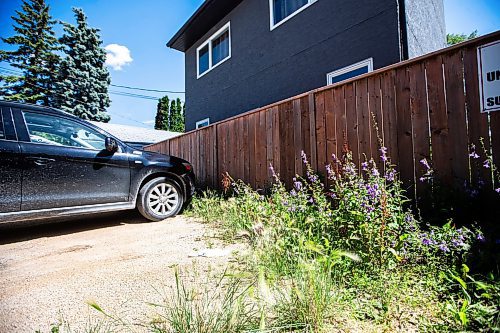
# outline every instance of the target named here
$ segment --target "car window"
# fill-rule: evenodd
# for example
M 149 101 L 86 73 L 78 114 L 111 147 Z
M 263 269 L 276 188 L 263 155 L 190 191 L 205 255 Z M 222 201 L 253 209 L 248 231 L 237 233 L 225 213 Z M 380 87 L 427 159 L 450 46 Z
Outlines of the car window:
M 4 130 L 3 119 L 2 112 L 0 112 L 0 139 L 5 139 L 5 134 Z
M 30 136 L 31 142 L 44 144 L 75 147 L 100 150 L 105 149 L 105 136 L 94 130 L 75 121 L 59 117 L 46 114 L 23 112 Z

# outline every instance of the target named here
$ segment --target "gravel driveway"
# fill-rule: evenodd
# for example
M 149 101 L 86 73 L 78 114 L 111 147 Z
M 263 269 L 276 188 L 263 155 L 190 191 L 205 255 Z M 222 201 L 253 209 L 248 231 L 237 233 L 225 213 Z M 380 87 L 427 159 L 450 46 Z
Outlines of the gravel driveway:
M 226 248 L 225 255 L 209 258 L 191 256 L 194 250 L 205 248 L 204 238 L 206 226 L 181 216 L 157 223 L 144 223 L 144 219 L 131 212 L 123 213 L 20 229 L 2 228 L 0 232 L 0 332 L 50 332 L 50 325 L 63 317 L 76 328 L 80 328 L 90 321 L 88 317 L 97 313 L 87 305 L 87 301 L 94 301 L 107 311 L 119 315 L 131 323 L 147 320 L 153 310 L 146 302 L 161 303 L 165 294 L 161 291 L 169 291 L 174 284 L 174 271 L 177 266 L 186 271 L 194 269 L 203 272 L 212 266 L 225 267 L 231 248 Z

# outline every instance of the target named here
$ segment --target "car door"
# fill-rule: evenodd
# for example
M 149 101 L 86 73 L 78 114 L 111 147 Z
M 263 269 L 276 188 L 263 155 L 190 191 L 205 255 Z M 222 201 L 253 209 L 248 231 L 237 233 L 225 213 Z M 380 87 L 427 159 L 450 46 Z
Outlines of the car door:
M 44 112 L 22 111 L 29 136 L 29 142 L 20 142 L 24 165 L 22 191 L 22 211 L 32 210 L 127 202 L 129 198 L 130 180 L 130 171 L 127 154 L 120 147 L 117 152 L 111 153 L 105 150 L 105 135 L 75 119 Z
M 14 126 L 11 111 L 9 107 L 0 107 L 0 213 L 15 212 L 21 210 L 21 153 Z

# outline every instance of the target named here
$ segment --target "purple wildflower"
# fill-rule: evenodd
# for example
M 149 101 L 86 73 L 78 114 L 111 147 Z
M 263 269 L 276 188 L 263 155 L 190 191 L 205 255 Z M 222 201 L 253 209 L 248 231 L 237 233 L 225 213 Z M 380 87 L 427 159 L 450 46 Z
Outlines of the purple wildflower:
M 489 160 L 485 160 L 483 164 L 483 167 L 487 169 L 491 168 L 490 162 Z
M 448 252 L 450 251 L 448 247 L 445 243 L 441 243 L 439 246 L 439 249 L 444 252 Z
M 273 177 L 276 178 L 277 176 L 274 168 L 272 164 L 271 165 L 270 163 L 269 168 Z
M 472 159 L 477 159 L 481 157 L 474 151 L 470 154 L 469 153 L 469 157 L 474 158 Z
M 304 164 L 308 164 L 307 156 L 304 151 L 301 151 L 301 157 Z
M 311 196 L 308 201 L 309 203 L 313 204 L 314 202 L 314 200 Z
M 365 160 L 365 162 L 362 162 L 361 167 L 362 165 L 362 170 L 365 171 L 369 170 L 368 169 L 368 164 Z
M 496 188 L 498 189 L 495 189 L 495 193 L 496 192 L 500 194 L 500 188 Z
M 332 158 L 335 163 L 340 163 L 340 162 L 336 155 L 334 154 L 332 154 Z
M 383 162 L 387 162 L 388 161 L 387 154 L 387 148 L 385 147 L 381 147 L 380 151 L 382 155 L 381 154 L 381 159 Z
M 370 185 L 369 183 L 366 187 L 368 194 L 372 200 L 375 200 L 379 195 L 380 197 L 381 192 L 379 188 L 378 184 Z
M 329 178 L 331 179 L 335 178 L 335 174 L 334 173 L 331 165 L 329 164 L 327 165 L 326 166 L 327 173 Z
M 315 182 L 319 179 L 318 178 L 314 173 L 310 173 L 308 170 L 307 175 L 307 176 L 310 182 L 314 183 Z
M 425 159 L 427 158 L 422 158 L 424 159 L 420 160 L 420 163 L 428 170 L 432 169 L 431 168 L 427 160 Z
M 290 195 L 295 197 L 296 195 L 297 197 L 297 192 L 293 189 L 290 191 Z
M 394 181 L 395 179 L 396 171 L 394 169 L 390 169 L 386 171 L 385 179 L 390 182 Z
M 302 188 L 302 183 L 299 181 L 295 181 L 294 184 L 294 186 L 299 192 Z
M 375 166 L 372 170 L 372 174 L 375 178 L 376 177 L 380 176 L 380 174 L 378 170 L 377 168 L 376 170 Z
M 482 242 L 486 241 L 485 240 L 485 238 L 483 234 L 482 233 L 478 233 L 476 239 Z
M 422 240 L 422 244 L 426 246 L 427 246 L 431 245 L 431 241 L 427 238 L 423 238 Z

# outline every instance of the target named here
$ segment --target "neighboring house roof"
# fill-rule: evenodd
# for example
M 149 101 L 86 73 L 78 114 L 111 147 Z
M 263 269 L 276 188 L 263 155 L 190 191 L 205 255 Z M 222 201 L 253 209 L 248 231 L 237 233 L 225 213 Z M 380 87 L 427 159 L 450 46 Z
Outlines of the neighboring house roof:
M 184 52 L 188 49 L 223 18 L 233 10 L 237 6 L 244 0 L 206 0 L 173 37 L 167 44 L 168 47 Z
M 165 131 L 132 126 L 114 124 L 98 122 L 91 121 L 91 123 L 99 127 L 108 132 L 119 139 L 125 142 L 132 143 L 155 143 L 169 139 L 180 135 L 183 133 Z

